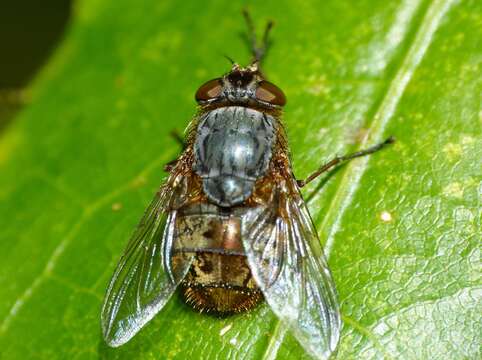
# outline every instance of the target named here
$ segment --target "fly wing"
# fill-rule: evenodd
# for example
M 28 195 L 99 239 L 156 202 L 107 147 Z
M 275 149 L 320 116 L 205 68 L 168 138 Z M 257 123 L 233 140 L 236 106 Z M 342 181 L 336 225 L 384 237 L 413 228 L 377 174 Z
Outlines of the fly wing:
M 262 291 L 268 304 L 280 320 L 286 323 L 301 345 L 313 356 L 320 359 L 327 359 L 335 349 L 339 339 L 341 327 L 339 308 L 335 286 L 325 258 L 315 229 L 306 206 L 296 185 L 290 183 L 290 191 L 284 183 L 275 186 L 270 204 L 248 211 L 243 219 L 243 243 L 248 259 L 249 266 L 258 285 Z
M 181 195 L 172 188 L 166 185 L 156 196 L 146 211 L 140 223 L 132 236 L 112 278 L 105 297 L 101 315 L 101 321 L 104 339 L 110 346 L 115 347 L 122 345 L 130 339 L 163 308 L 190 267 L 190 258 L 180 262 L 176 262 L 176 267 L 172 266 L 172 253 L 174 238 L 174 231 L 177 212 L 169 205 L 178 200 Z

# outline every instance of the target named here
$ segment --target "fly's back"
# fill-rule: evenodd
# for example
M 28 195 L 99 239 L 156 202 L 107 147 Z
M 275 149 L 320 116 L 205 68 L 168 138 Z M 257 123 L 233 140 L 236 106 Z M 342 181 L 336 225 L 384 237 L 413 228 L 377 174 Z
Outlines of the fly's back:
M 268 167 L 275 138 L 274 128 L 276 120 L 270 115 L 247 107 L 237 106 L 220 107 L 208 112 L 202 116 L 197 133 L 197 138 L 194 145 L 195 155 L 194 171 L 202 178 L 204 192 L 210 201 L 219 206 L 228 207 L 240 204 L 251 195 L 256 180 L 265 174 Z

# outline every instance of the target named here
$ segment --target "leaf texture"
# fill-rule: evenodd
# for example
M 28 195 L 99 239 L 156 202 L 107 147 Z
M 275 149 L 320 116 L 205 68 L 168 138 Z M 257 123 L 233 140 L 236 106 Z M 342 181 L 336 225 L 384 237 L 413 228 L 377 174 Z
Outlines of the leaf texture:
M 240 9 L 249 7 L 260 30 L 267 18 L 277 21 L 264 70 L 270 81 L 280 86 L 289 97 L 285 115 L 295 172 L 301 178 L 335 155 L 362 148 L 393 134 L 398 140 L 394 146 L 369 158 L 357 159 L 307 187 L 304 194 L 324 246 L 340 298 L 344 325 L 336 359 L 480 359 L 481 312 L 480 245 L 482 182 L 481 64 L 482 2 L 474 0 L 326 1 L 205 2 L 84 0 L 76 2 L 71 26 L 57 52 L 32 84 L 33 101 L 0 136 L 0 339 L 0 359 L 87 359 L 278 359 L 309 358 L 265 304 L 245 315 L 220 319 L 195 313 L 176 296 L 129 344 L 111 350 L 101 340 L 100 309 L 108 281 L 133 229 L 164 178 L 162 166 L 176 157 L 179 147 L 168 135 L 174 129 L 182 130 L 196 111 L 192 95 L 200 84 L 229 70 L 223 53 L 244 64 L 249 60 L 248 48 L 240 35 L 245 29 Z

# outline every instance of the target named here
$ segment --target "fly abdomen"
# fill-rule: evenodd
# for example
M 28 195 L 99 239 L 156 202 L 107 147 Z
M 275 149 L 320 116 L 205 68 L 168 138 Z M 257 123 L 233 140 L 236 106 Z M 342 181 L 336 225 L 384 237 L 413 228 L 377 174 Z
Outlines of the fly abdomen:
M 187 303 L 197 310 L 201 312 L 213 313 L 219 315 L 227 315 L 241 312 L 249 310 L 256 306 L 263 298 L 261 292 L 255 283 L 248 266 L 245 256 L 235 255 L 226 255 L 218 253 L 201 251 L 196 253 L 189 272 L 184 280 L 180 285 L 182 295 Z
M 239 106 L 229 106 L 215 109 L 203 115 L 198 127 L 196 141 L 194 145 L 195 155 L 194 170 L 203 180 L 203 189 L 208 199 L 218 206 L 229 207 L 240 204 L 252 194 L 255 182 L 259 178 L 265 175 L 271 158 L 273 145 L 275 141 L 275 120 L 272 116 L 256 110 Z
M 183 296 L 188 304 L 200 311 L 225 315 L 249 310 L 258 304 L 263 297 L 253 278 L 246 259 L 241 240 L 241 218 L 231 213 L 221 212 L 217 206 L 206 204 L 200 204 L 181 209 L 176 220 L 176 231 L 177 241 L 174 249 L 173 262 L 184 261 L 186 252 L 194 255 L 188 274 L 180 285 Z

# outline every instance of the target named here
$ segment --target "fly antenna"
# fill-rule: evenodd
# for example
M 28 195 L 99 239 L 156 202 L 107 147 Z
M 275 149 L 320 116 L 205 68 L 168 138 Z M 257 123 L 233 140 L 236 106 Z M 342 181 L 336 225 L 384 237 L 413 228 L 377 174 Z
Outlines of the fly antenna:
M 230 65 L 234 65 L 235 63 L 235 61 L 229 56 L 225 54 L 223 56 L 232 64 Z

